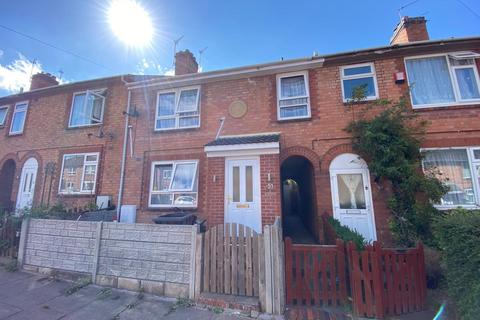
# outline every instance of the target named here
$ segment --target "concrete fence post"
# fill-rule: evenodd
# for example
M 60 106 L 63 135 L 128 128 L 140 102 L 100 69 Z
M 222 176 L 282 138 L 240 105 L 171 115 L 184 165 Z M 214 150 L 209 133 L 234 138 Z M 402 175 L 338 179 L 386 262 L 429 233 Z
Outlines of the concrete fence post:
M 194 299 L 195 297 L 195 282 L 200 280 L 196 278 L 196 254 L 197 250 L 199 250 L 202 248 L 197 248 L 197 234 L 199 231 L 199 225 L 194 225 L 192 226 L 191 235 L 191 244 L 190 263 L 190 267 L 189 290 L 189 299 Z
M 95 238 L 95 245 L 93 255 L 92 277 L 92 283 L 96 284 L 96 280 L 98 269 L 99 261 L 99 257 L 101 242 L 101 238 L 103 227 L 103 221 L 97 222 L 97 224 Z
M 17 264 L 19 269 L 23 268 L 26 250 L 30 220 L 32 220 L 28 217 L 24 219 L 23 218 L 21 229 L 18 253 L 17 260 Z

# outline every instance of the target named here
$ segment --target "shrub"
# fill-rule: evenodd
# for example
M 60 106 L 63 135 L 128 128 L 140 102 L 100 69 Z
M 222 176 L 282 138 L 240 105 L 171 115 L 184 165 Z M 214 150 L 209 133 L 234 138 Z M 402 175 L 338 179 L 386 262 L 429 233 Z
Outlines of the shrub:
M 480 311 L 480 211 L 469 211 L 462 209 L 457 209 L 436 219 L 433 228 L 434 234 L 443 253 L 443 261 L 445 265 L 448 291 L 453 301 L 455 301 L 462 319 L 478 319 Z
M 358 250 L 364 250 L 365 247 L 368 243 L 362 235 L 355 230 L 352 230 L 346 226 L 341 225 L 341 223 L 333 217 L 329 216 L 328 219 L 329 224 L 332 226 L 336 233 L 338 238 L 339 238 L 346 242 L 352 241 L 356 246 Z

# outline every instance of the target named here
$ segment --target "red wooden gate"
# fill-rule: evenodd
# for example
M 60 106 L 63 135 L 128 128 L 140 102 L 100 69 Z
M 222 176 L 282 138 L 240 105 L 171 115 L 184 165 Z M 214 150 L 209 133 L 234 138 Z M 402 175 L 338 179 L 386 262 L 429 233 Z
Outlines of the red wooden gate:
M 345 259 L 345 247 L 343 241 L 337 240 L 337 245 L 311 245 L 293 244 L 291 238 L 285 238 L 285 261 L 286 299 L 287 304 L 297 306 L 337 306 L 342 304 L 347 297 Z

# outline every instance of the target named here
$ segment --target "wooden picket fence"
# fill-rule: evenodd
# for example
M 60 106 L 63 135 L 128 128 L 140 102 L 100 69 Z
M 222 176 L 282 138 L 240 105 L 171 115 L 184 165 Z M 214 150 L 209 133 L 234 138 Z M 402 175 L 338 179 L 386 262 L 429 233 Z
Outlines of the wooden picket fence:
M 287 288 L 286 295 L 287 304 L 294 306 L 316 306 L 320 307 L 331 306 L 338 306 L 344 303 L 347 297 L 345 258 L 345 246 L 342 240 L 337 240 L 337 245 L 311 245 L 293 244 L 291 238 L 285 238 L 285 275 Z
M 17 256 L 20 237 L 20 233 L 21 223 L 17 218 L 11 215 L 3 215 L 0 221 L 0 257 L 9 257 L 14 258 Z
M 364 251 L 358 252 L 350 242 L 347 247 L 350 264 L 351 284 L 354 312 L 360 316 L 381 318 L 424 310 L 426 302 L 426 282 L 423 247 L 420 243 L 416 248 L 400 249 L 394 249 L 382 248 L 377 241 L 371 246 L 367 246 Z

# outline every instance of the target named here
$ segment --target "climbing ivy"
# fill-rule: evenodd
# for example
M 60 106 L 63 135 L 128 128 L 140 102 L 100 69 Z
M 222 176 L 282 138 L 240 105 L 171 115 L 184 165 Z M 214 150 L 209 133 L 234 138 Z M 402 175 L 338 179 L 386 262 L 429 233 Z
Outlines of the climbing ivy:
M 411 246 L 419 239 L 431 244 L 431 224 L 432 218 L 438 212 L 431 203 L 438 202 L 447 190 L 443 182 L 436 178 L 433 173 L 424 175 L 421 171 L 421 158 L 420 145 L 426 129 L 427 123 L 418 119 L 416 115 L 406 107 L 405 99 L 401 98 L 397 103 L 385 100 L 378 101 L 368 106 L 347 126 L 346 131 L 351 133 L 353 149 L 366 160 L 376 183 L 383 186 L 388 186 L 392 191 L 392 195 L 388 200 L 388 206 L 392 213 L 390 228 L 399 245 Z M 358 104 L 352 104 L 351 108 L 356 108 Z

